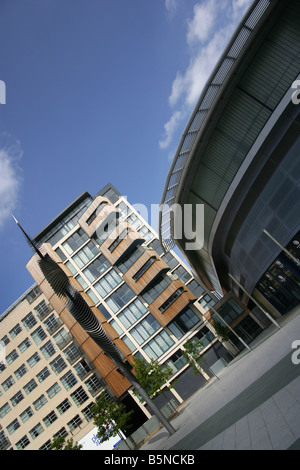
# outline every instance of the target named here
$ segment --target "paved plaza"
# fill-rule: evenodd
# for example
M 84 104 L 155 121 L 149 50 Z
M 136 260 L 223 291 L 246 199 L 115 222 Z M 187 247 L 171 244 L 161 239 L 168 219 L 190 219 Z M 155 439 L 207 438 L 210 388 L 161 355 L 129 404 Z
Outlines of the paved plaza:
M 181 406 L 178 414 L 171 422 L 176 431 L 171 437 L 163 427 L 140 448 L 147 451 L 156 450 L 271 450 L 300 449 L 300 365 L 294 364 L 291 357 L 295 349 L 291 349 L 293 341 L 300 340 L 300 316 L 298 311 L 280 319 L 280 330 L 273 325 L 251 344 L 251 351 L 245 350 L 218 374 L 219 379 L 214 378 Z

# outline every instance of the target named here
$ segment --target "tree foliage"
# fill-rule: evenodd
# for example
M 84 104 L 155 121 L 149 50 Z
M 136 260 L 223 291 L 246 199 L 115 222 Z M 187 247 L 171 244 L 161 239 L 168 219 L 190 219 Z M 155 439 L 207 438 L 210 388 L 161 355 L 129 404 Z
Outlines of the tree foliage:
M 130 420 L 131 422 L 131 417 L 134 412 L 132 409 L 128 413 L 125 405 L 116 401 L 109 397 L 104 392 L 97 399 L 91 410 L 93 415 L 94 423 L 97 428 L 97 436 L 101 441 L 105 441 L 112 437 L 116 436 L 121 431 L 125 431 L 131 427 Z
M 200 356 L 200 353 L 203 348 L 203 343 L 202 343 L 196 338 L 192 338 L 191 340 L 187 341 L 184 345 L 182 352 L 183 355 L 192 368 L 195 374 L 201 373 L 201 366 L 200 364 L 203 359 L 203 356 Z
M 134 368 L 136 377 L 141 385 L 147 392 L 151 399 L 155 399 L 158 395 L 173 388 L 174 383 L 164 387 L 162 390 L 162 388 L 173 374 L 172 367 L 163 367 L 156 361 L 152 359 L 149 363 L 143 358 L 135 357 Z
M 65 438 L 61 436 L 54 438 L 51 444 L 51 449 L 54 450 L 81 450 L 82 446 L 82 445 L 77 443 L 76 441 L 74 444 L 73 438 L 71 438 L 66 441 L 65 442 Z

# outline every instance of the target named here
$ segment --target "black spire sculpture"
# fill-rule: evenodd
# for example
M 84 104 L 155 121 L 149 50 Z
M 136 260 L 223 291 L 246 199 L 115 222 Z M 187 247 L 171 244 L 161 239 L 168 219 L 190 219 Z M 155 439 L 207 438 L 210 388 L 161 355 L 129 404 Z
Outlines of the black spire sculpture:
M 55 261 L 47 254 L 43 255 L 40 250 L 35 241 L 30 238 L 13 215 L 12 216 L 26 238 L 30 246 L 38 256 L 38 264 L 45 278 L 48 282 L 55 293 L 61 298 L 65 299 L 68 310 L 75 319 L 80 325 L 94 341 L 116 365 L 123 376 L 127 378 L 131 383 L 169 433 L 172 436 L 176 431 L 150 398 L 131 371 L 129 366 L 123 362 L 119 352 L 111 340 L 107 335 L 100 323 L 82 296 L 74 287 L 65 273 Z

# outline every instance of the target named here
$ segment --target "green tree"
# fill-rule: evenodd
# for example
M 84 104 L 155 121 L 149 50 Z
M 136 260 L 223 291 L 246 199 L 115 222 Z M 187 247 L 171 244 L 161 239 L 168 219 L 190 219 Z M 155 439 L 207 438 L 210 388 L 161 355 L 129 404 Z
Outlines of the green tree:
M 102 393 L 96 400 L 95 404 L 92 406 L 91 411 L 93 415 L 94 423 L 97 428 L 97 437 L 103 441 L 107 440 L 111 437 L 118 435 L 120 431 L 125 431 L 132 426 L 130 423 L 132 414 L 135 412 L 131 409 L 128 413 L 125 405 L 116 401 L 104 393 Z
M 202 373 L 206 378 L 207 374 L 203 370 L 201 366 L 201 363 L 204 359 L 204 355 L 200 356 L 200 353 L 203 348 L 203 343 L 196 338 L 192 338 L 192 339 L 186 342 L 183 347 L 182 353 L 185 358 L 192 368 L 195 374 Z
M 212 325 L 214 328 L 221 341 L 228 341 L 229 339 L 229 335 L 230 331 L 228 327 L 224 325 L 223 326 L 220 322 L 214 321 L 213 321 Z
M 171 384 L 168 386 L 164 386 L 169 379 L 173 375 L 173 371 L 171 367 L 163 367 L 156 361 L 152 359 L 149 363 L 143 358 L 135 357 L 134 364 L 135 375 L 137 379 L 141 385 L 147 392 L 151 399 L 154 400 L 158 395 L 167 391 L 174 387 L 175 383 Z M 138 396 L 138 393 L 133 392 Z
M 65 442 L 65 438 L 61 436 L 58 437 L 54 438 L 51 444 L 51 449 L 54 450 L 81 450 L 82 446 L 82 445 L 75 442 L 75 445 L 72 438 L 67 440 L 67 442 Z

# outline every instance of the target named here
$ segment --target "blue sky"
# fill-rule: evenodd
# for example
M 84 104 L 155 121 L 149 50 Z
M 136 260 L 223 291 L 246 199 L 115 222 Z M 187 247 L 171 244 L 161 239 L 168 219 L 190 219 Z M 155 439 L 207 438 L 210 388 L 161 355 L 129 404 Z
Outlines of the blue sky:
M 133 204 L 145 204 L 150 209 L 150 205 L 160 203 L 168 170 L 187 121 L 214 66 L 246 10 L 252 4 L 249 0 L 0 0 L 0 79 L 6 84 L 6 104 L 0 104 L 0 241 L 1 259 L 0 282 L 0 315 L 34 283 L 25 266 L 32 254 L 9 214 L 14 214 L 30 235 L 34 236 L 40 230 L 84 190 L 94 195 L 110 180 Z

